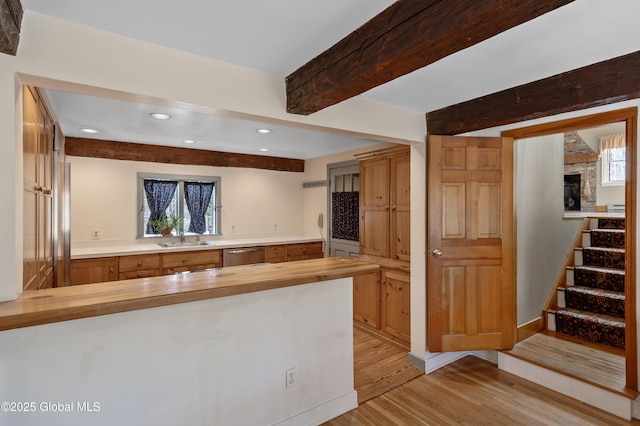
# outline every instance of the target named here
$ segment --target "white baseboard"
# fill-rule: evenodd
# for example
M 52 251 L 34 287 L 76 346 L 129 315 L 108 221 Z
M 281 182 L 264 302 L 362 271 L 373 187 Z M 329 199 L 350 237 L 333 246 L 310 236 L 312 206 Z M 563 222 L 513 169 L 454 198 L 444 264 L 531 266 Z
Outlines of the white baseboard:
M 425 356 L 425 373 L 429 374 L 437 370 L 470 354 L 470 352 L 465 351 L 461 352 L 449 352 L 433 353 L 427 352 Z
M 631 420 L 633 406 L 635 401 L 623 396 L 603 389 L 539 366 L 500 352 L 498 356 L 498 368 L 505 371 L 575 399 L 603 410 L 627 420 Z
M 296 414 L 278 422 L 274 423 L 274 425 L 284 426 L 319 425 L 339 416 L 358 407 L 357 396 L 357 392 L 353 390 L 330 400 Z
M 409 364 L 414 366 L 418 368 L 424 372 L 426 371 L 426 363 L 424 358 L 422 358 L 415 354 L 409 351 L 408 356 L 408 360 Z
M 497 365 L 498 363 L 498 351 L 494 350 L 480 350 L 476 351 L 470 352 L 470 354 L 477 357 L 485 360 Z

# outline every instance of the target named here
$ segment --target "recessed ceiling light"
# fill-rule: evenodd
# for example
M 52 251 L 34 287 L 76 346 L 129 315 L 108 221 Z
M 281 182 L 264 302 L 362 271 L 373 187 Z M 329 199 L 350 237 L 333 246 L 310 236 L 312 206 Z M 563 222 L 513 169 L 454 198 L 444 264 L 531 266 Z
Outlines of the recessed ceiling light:
M 85 133 L 88 133 L 93 134 L 98 133 L 98 130 L 90 128 L 82 128 L 79 130 Z
M 262 128 L 258 128 L 260 129 L 256 129 L 256 132 L 263 134 L 267 134 L 272 132 L 272 130 L 270 129 Z
M 264 152 L 266 152 L 270 150 L 267 148 L 259 148 L 259 151 Z
M 150 113 L 149 115 L 154 118 L 160 120 L 167 120 L 171 118 L 171 115 L 164 113 Z
M 187 144 L 192 144 L 196 143 L 196 141 L 188 139 L 185 139 L 183 142 Z

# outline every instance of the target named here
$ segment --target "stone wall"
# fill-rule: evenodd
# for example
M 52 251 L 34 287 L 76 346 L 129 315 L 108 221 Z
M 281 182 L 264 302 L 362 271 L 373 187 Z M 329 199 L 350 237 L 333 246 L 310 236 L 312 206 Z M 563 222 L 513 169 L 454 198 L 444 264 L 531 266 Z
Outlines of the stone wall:
M 564 174 L 581 174 L 581 211 L 586 212 L 596 212 L 596 206 L 597 170 L 597 162 L 590 162 L 588 163 L 583 163 L 565 164 L 564 169 Z M 565 133 L 564 140 L 564 152 L 565 156 L 581 154 L 594 154 L 594 152 L 588 144 L 579 136 L 577 132 L 574 131 Z M 585 189 L 587 184 L 588 179 L 590 190 L 590 195 L 585 194 Z

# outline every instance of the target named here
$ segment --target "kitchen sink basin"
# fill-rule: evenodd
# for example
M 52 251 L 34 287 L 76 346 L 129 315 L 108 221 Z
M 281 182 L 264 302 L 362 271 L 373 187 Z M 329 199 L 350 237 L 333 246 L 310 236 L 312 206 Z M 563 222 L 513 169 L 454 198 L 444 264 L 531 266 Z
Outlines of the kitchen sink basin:
M 195 242 L 177 242 L 165 243 L 161 243 L 157 244 L 161 247 L 166 248 L 179 248 L 190 247 L 209 246 L 213 246 L 214 244 L 208 241 L 197 241 Z

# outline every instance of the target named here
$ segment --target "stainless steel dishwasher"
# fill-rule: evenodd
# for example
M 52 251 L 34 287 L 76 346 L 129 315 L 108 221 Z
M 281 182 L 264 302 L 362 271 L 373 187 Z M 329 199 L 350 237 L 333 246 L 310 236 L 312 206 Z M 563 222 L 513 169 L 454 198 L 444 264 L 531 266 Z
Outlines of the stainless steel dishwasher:
M 259 246 L 255 247 L 247 247 L 228 249 L 223 249 L 223 267 L 243 265 L 262 263 L 265 263 L 265 251 L 263 246 Z

